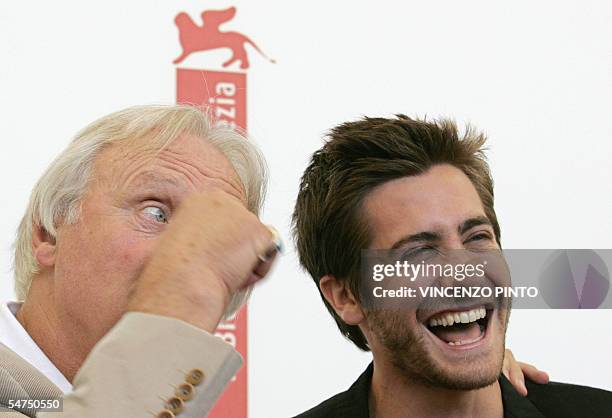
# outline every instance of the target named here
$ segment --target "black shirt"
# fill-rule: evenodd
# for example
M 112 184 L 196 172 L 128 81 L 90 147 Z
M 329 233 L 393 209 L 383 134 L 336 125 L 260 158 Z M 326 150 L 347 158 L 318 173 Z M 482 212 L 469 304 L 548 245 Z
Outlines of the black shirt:
M 504 418 L 540 418 L 544 417 L 563 418 L 612 418 L 612 392 L 594 388 L 553 382 L 544 385 L 540 385 L 527 380 L 528 397 L 524 397 L 518 393 L 504 376 L 500 374 L 499 383 L 501 388 L 504 414 Z M 338 394 L 315 407 L 294 418 L 369 418 L 368 398 L 373 371 L 372 362 L 365 371 L 347 391 Z

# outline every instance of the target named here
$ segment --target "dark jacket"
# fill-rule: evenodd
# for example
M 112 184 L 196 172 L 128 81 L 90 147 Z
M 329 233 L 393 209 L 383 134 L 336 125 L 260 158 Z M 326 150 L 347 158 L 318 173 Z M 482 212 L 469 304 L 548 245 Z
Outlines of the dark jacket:
M 552 382 L 545 385 L 540 385 L 527 380 L 528 397 L 522 397 L 502 374 L 499 379 L 501 388 L 504 414 L 505 418 L 540 418 L 544 417 L 565 418 L 573 417 L 596 418 L 612 418 L 612 392 L 599 389 L 582 386 Z M 313 408 L 297 416 L 296 418 L 369 418 L 368 399 L 374 364 L 370 364 L 366 370 L 348 390 L 336 395 Z

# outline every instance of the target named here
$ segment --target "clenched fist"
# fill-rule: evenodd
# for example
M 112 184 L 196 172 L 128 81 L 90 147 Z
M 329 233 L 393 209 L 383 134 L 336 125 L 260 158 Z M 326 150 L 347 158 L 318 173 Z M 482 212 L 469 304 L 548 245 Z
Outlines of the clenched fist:
M 195 194 L 185 199 L 163 233 L 150 261 L 144 270 L 130 297 L 128 310 L 144 312 L 181 319 L 210 333 L 215 329 L 234 293 L 264 277 L 272 264 L 277 247 L 273 234 L 253 213 L 249 212 L 239 200 L 222 191 L 209 191 Z

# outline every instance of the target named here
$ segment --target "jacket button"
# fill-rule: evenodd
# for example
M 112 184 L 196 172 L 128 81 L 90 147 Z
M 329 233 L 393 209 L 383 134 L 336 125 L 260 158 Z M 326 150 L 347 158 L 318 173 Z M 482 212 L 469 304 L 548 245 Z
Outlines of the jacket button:
M 175 414 L 168 410 L 163 410 L 155 416 L 157 417 L 155 418 L 175 418 Z
M 183 400 L 183 401 L 187 401 L 191 399 L 193 395 L 194 389 L 192 385 L 188 383 L 184 383 L 177 388 L 175 393 L 177 397 Z
M 204 378 L 204 373 L 202 370 L 198 369 L 192 369 L 187 375 L 185 380 L 190 384 L 194 386 L 196 386 L 200 384 Z
M 168 410 L 175 415 L 180 413 L 183 409 L 184 405 L 184 401 L 177 397 L 172 397 L 166 402 L 165 407 Z

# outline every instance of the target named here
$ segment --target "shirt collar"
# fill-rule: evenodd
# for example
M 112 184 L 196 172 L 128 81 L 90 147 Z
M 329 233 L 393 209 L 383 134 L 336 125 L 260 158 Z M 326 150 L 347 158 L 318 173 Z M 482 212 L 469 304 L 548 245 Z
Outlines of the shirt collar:
M 16 314 L 22 304 L 17 302 L 0 303 L 0 342 L 6 346 L 44 375 L 61 390 L 65 393 L 72 391 L 72 385 L 68 381 L 49 359 L 27 332 L 16 318 Z

